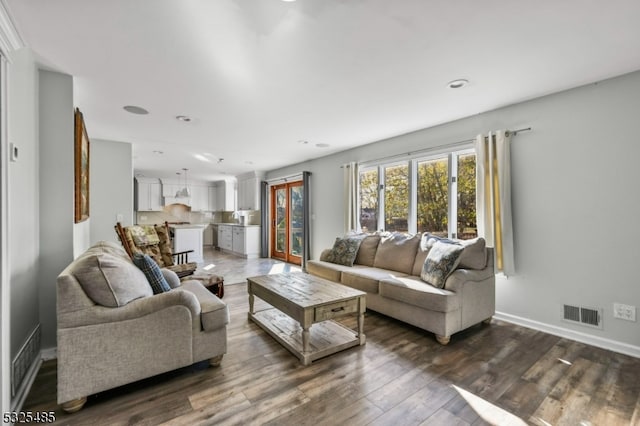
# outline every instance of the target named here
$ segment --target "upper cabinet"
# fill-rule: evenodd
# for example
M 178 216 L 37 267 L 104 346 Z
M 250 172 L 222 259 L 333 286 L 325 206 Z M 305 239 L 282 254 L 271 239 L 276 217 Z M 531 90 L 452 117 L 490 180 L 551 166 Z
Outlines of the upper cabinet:
M 191 196 L 191 200 L 190 205 L 193 211 L 205 211 L 209 210 L 209 191 L 207 186 L 197 185 L 190 185 Z
M 236 187 L 235 189 L 236 182 L 231 180 L 225 180 L 216 182 L 216 211 L 236 211 Z
M 138 211 L 159 211 L 163 209 L 162 187 L 159 179 L 143 178 L 134 178 L 135 210 Z
M 251 172 L 237 176 L 237 210 L 260 210 L 260 183 L 263 177 L 262 175 L 255 172 Z

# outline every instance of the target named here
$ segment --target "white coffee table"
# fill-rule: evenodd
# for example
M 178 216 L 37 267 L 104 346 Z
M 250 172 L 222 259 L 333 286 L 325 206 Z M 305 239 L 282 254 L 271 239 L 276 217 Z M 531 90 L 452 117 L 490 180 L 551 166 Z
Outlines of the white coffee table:
M 364 313 L 366 309 L 365 293 L 306 273 L 285 273 L 259 276 L 247 278 L 249 298 L 249 318 L 300 359 L 304 365 L 309 365 L 312 361 L 351 347 L 365 344 L 364 325 Z M 357 332 L 332 320 L 346 315 L 357 315 L 358 327 Z M 273 307 L 254 312 L 254 297 L 258 297 Z

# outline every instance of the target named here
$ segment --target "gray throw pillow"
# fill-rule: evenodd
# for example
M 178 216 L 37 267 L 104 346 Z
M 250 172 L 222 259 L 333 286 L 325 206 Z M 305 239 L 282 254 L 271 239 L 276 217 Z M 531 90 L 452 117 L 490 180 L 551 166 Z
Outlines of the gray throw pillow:
M 105 253 L 84 255 L 76 260 L 72 273 L 79 282 L 86 294 L 97 304 L 108 307 L 121 307 L 133 300 L 144 297 L 152 296 L 153 292 L 143 272 L 130 261 Z
M 462 245 L 453 244 L 437 241 L 431 248 L 425 260 L 421 275 L 422 280 L 438 288 L 444 288 L 447 277 L 455 270 L 459 262 L 461 253 L 464 249 Z
M 326 257 L 325 261 L 346 266 L 353 266 L 359 248 L 363 238 L 357 237 L 349 237 L 343 238 L 337 237 L 333 247 Z
M 480 237 L 469 240 L 461 240 L 460 243 L 464 248 L 464 250 L 460 257 L 460 262 L 459 267 L 464 269 L 481 270 L 486 267 L 487 259 L 486 243 L 484 238 Z
M 177 274 L 173 271 L 169 269 L 165 268 L 161 268 L 161 271 L 163 275 L 169 286 L 173 289 L 177 288 L 181 286 L 181 282 L 180 279 Z

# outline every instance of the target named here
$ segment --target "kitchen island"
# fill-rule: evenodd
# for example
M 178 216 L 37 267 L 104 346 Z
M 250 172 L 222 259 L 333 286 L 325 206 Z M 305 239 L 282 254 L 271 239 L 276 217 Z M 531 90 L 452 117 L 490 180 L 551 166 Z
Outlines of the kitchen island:
M 218 223 L 218 245 L 222 251 L 246 258 L 251 259 L 260 257 L 260 225 L 248 225 L 233 223 Z
M 205 224 L 169 224 L 170 233 L 172 234 L 172 248 L 173 252 L 178 252 L 182 251 L 193 250 L 193 252 L 188 254 L 188 258 L 190 262 L 196 262 L 201 263 L 204 261 L 203 256 L 203 245 L 204 231 L 207 225 Z

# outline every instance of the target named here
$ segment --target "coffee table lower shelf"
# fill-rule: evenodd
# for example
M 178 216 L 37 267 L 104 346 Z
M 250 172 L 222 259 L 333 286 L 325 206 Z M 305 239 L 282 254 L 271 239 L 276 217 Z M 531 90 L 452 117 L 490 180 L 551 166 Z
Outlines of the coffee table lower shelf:
M 308 365 L 313 361 L 354 346 L 361 345 L 360 340 L 356 332 L 332 320 L 328 320 L 313 324 L 310 328 L 309 351 L 303 352 L 302 329 L 299 323 L 287 315 L 274 308 L 260 311 L 253 314 L 249 313 L 249 318 L 252 320 L 298 358 L 304 365 Z

